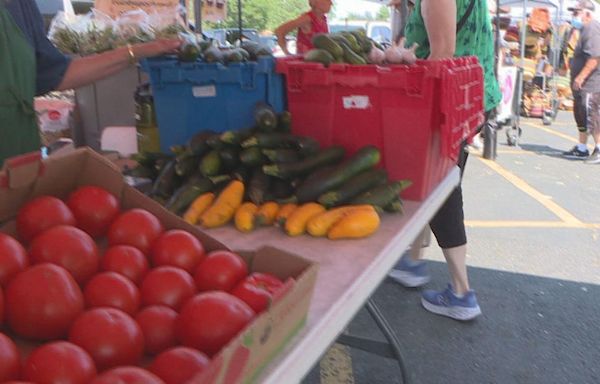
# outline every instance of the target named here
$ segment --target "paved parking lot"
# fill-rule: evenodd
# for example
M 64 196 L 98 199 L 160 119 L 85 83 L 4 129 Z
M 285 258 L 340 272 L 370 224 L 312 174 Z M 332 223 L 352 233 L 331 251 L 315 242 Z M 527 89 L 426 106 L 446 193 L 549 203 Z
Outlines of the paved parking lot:
M 522 119 L 523 134 L 518 147 L 507 147 L 504 132 L 499 132 L 498 159 L 494 162 L 484 160 L 475 150 L 470 158 L 464 178 L 465 208 L 469 241 L 468 260 L 471 285 L 477 292 L 483 315 L 471 323 L 466 324 L 430 314 L 420 307 L 419 291 L 406 289 L 390 281 L 383 282 L 374 297 L 401 340 L 405 358 L 413 384 L 455 383 L 592 384 L 600 382 L 600 165 L 587 165 L 580 161 L 563 159 L 559 154 L 575 145 L 577 135 L 570 112 L 561 112 L 552 126 L 543 126 L 540 119 Z M 366 353 L 336 346 L 306 378 L 304 383 L 359 383 L 380 384 L 401 383 L 396 362 L 375 357 Z M 426 250 L 432 280 L 427 286 L 442 289 L 449 279 L 440 249 L 434 244 Z M 378 338 L 383 338 L 372 321 L 363 310 L 349 326 L 352 333 Z

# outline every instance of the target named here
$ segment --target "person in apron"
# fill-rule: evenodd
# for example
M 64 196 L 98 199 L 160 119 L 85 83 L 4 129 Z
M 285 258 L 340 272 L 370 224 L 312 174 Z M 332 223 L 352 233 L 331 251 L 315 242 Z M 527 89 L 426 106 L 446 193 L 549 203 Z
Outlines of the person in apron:
M 94 82 L 124 69 L 139 59 L 177 51 L 181 44 L 179 40 L 164 39 L 142 44 L 130 45 L 100 54 L 82 58 L 70 59 L 61 54 L 51 43 L 45 35 L 42 17 L 34 0 L 0 0 L 0 166 L 7 158 L 25 153 L 40 150 L 40 139 L 33 102 L 35 96 L 44 94 L 50 91 L 72 89 Z
M 484 71 L 484 105 L 487 120 L 502 98 L 494 72 L 494 53 L 492 27 L 486 1 L 476 0 L 416 0 L 414 9 L 409 18 L 405 30 L 407 48 L 416 42 L 419 46 L 415 53 L 418 58 L 435 60 L 460 56 L 477 56 Z M 470 320 L 480 315 L 481 311 L 474 291 L 470 289 L 466 265 L 466 247 L 467 241 L 464 220 L 462 189 L 460 183 L 431 220 L 430 226 L 447 262 L 452 281 L 444 291 L 425 290 L 422 295 L 422 304 L 428 311 L 460 320 Z M 415 241 L 410 253 L 403 256 L 398 264 L 389 274 L 391 278 L 405 286 L 414 287 L 426 284 L 429 280 L 429 276 L 422 261 L 424 234 Z M 458 163 L 462 176 L 468 155 L 463 142 Z M 404 0 L 393 0 L 391 4 L 397 6 Z

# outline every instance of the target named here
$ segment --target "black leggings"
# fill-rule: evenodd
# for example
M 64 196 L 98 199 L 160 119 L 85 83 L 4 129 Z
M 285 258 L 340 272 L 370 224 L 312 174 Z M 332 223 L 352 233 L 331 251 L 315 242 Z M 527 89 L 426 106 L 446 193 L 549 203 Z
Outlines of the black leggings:
M 439 246 L 443 249 L 451 248 L 463 245 L 467 243 L 464 221 L 463 201 L 461 183 L 468 155 L 466 148 L 466 142 L 463 142 L 460 150 L 458 164 L 460 171 L 461 180 L 459 184 L 453 191 L 435 215 L 430 222 L 430 227 L 436 238 Z

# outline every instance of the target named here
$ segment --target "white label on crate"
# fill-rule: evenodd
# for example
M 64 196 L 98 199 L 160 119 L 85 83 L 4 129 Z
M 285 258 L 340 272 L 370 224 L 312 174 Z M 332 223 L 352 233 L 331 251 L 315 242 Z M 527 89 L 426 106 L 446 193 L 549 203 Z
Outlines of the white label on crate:
M 366 109 L 370 107 L 370 101 L 368 96 L 356 95 L 350 95 L 352 96 L 343 97 L 343 101 L 344 109 Z
M 200 86 L 194 87 L 192 88 L 193 96 L 197 98 L 211 97 L 215 97 L 217 93 L 216 90 L 216 86 L 212 85 L 207 85 L 209 86 Z

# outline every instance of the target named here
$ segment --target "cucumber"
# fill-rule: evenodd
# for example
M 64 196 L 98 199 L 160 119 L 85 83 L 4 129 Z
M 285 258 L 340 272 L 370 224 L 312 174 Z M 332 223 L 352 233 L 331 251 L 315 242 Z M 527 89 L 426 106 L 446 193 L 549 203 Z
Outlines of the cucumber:
M 247 191 L 247 196 L 250 201 L 257 205 L 262 204 L 265 200 L 265 196 L 269 190 L 270 182 L 270 177 L 263 172 L 259 167 L 253 173 L 248 186 Z
M 315 48 L 327 51 L 333 58 L 338 59 L 343 57 L 343 50 L 341 46 L 337 42 L 331 38 L 326 34 L 318 34 L 312 37 L 312 43 Z
M 169 198 L 173 193 L 180 185 L 180 180 L 175 171 L 175 167 L 176 163 L 175 159 L 171 159 L 173 160 L 169 160 L 161 170 L 153 185 L 151 192 L 151 196 L 156 196 L 164 198 Z
M 243 141 L 250 137 L 255 132 L 255 128 L 246 128 L 248 129 L 243 129 L 235 131 L 227 131 L 221 134 L 220 141 L 226 144 L 235 145 L 239 145 Z
M 294 149 L 263 149 L 262 152 L 271 162 L 276 163 L 291 163 L 296 162 L 300 160 L 300 156 L 298 151 Z
M 385 206 L 383 208 L 385 212 L 394 213 L 402 213 L 403 211 L 403 204 L 401 199 L 397 198 Z
M 220 156 L 218 150 L 213 150 L 204 156 L 201 161 L 199 166 L 199 170 L 203 176 L 214 176 L 219 174 L 221 170 L 222 164 Z
M 338 188 L 323 194 L 317 199 L 319 203 L 327 207 L 331 207 L 344 204 L 360 194 L 376 186 L 383 184 L 387 182 L 387 172 L 383 169 L 369 169 L 351 178 Z
M 372 188 L 352 200 L 350 204 L 370 204 L 381 208 L 386 206 L 398 198 L 401 191 L 409 186 L 412 182 L 404 180 L 402 181 L 396 181 Z
M 188 182 L 175 191 L 171 198 L 166 202 L 165 207 L 169 210 L 177 214 L 182 214 L 197 197 L 205 193 L 213 191 L 216 185 L 223 182 L 228 181 L 232 178 L 228 175 L 221 175 L 213 177 L 204 177 L 198 175 L 191 177 Z
M 338 163 L 340 161 L 344 158 L 345 152 L 344 148 L 340 146 L 333 146 L 323 150 L 315 156 L 309 157 L 300 162 L 288 163 L 283 163 L 263 166 L 263 170 L 266 174 L 280 178 L 289 179 L 301 175 L 305 175 L 320 167 Z
M 335 167 L 330 174 L 326 175 L 321 179 L 302 183 L 296 190 L 296 196 L 298 203 L 302 203 L 314 201 L 322 194 L 340 186 L 345 182 L 356 175 L 375 166 L 380 160 L 380 153 L 378 149 L 372 146 L 367 146 L 362 148 L 352 156 L 341 164 Z
M 199 163 L 201 159 L 201 156 L 195 154 L 189 149 L 184 152 L 176 157 L 175 171 L 177 175 L 185 179 L 189 177 L 197 170 Z
M 255 121 L 259 131 L 264 132 L 274 132 L 277 128 L 277 116 L 275 112 L 272 107 L 265 103 L 261 103 L 263 102 L 257 104 L 254 111 L 254 115 Z
M 266 161 L 266 157 L 263 154 L 260 148 L 256 147 L 250 147 L 252 148 L 247 148 L 241 151 L 239 155 L 241 163 L 245 166 L 250 168 L 263 165 Z
M 212 131 L 203 131 L 198 133 L 197 133 L 190 139 L 188 141 L 186 145 L 189 150 L 198 155 L 203 155 L 210 150 L 210 148 L 207 143 L 208 139 L 216 133 Z
M 333 62 L 335 61 L 335 58 L 327 51 L 323 49 L 312 49 L 305 53 L 303 57 L 304 61 L 309 62 L 315 62 L 320 63 L 327 67 Z
M 153 167 L 158 160 L 171 159 L 173 158 L 173 155 L 160 152 L 141 152 L 131 155 L 131 159 L 136 161 L 140 165 L 148 167 Z

